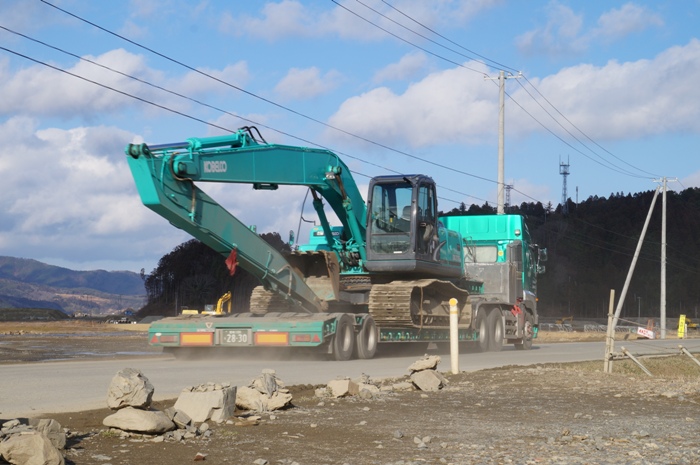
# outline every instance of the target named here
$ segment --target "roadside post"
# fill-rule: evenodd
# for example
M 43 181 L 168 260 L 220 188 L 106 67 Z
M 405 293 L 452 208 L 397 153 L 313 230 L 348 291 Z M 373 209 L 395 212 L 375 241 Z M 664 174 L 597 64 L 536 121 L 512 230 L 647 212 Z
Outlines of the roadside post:
M 458 316 L 457 299 L 451 298 L 449 302 L 450 306 L 450 317 L 449 321 L 450 325 L 450 347 L 451 369 L 453 375 L 459 373 L 459 351 L 458 328 Z
M 616 321 L 613 312 L 615 296 L 615 289 L 610 290 L 609 308 L 607 329 L 604 359 L 604 373 L 612 373 L 612 360 L 614 348 L 615 325 Z

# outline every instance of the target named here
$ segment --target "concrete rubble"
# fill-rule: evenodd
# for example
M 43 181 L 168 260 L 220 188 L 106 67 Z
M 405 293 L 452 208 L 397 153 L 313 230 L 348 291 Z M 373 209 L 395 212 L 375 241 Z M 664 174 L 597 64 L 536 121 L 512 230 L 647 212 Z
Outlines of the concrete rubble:
M 264 369 L 259 377 L 253 379 L 249 385 L 240 387 L 237 392 L 236 399 L 236 406 L 242 410 L 246 410 L 260 412 L 265 412 L 272 411 L 284 408 L 290 405 L 292 400 L 292 394 L 284 387 L 284 383 L 276 377 L 276 372 L 271 369 Z
M 147 378 L 138 369 L 126 368 L 117 373 L 112 380 L 108 390 L 107 401 L 108 407 L 113 410 L 116 410 L 127 407 L 133 407 L 139 409 L 148 409 L 151 404 L 154 388 Z
M 315 394 L 318 397 L 327 397 L 338 398 L 354 396 L 358 396 L 365 399 L 370 399 L 376 395 L 380 395 L 383 391 L 380 387 L 371 380 L 368 375 L 364 374 L 355 380 L 348 377 L 340 377 L 328 382 L 326 386 L 316 389 Z
M 121 370 L 114 376 L 108 389 L 107 400 L 108 407 L 116 412 L 106 417 L 103 421 L 103 425 L 119 430 L 151 434 L 158 434 L 175 429 L 177 425 L 161 411 L 151 409 L 151 404 L 154 388 L 146 376 L 138 370 L 130 368 L 126 368 Z
M 272 369 L 266 369 L 247 386 L 238 388 L 227 383 L 206 383 L 183 389 L 174 405 L 161 411 L 151 407 L 154 388 L 145 375 L 136 369 L 126 368 L 115 375 L 108 389 L 107 404 L 114 412 L 102 421 L 111 434 L 118 434 L 123 438 L 141 437 L 152 442 L 177 441 L 199 438 L 208 439 L 212 434 L 208 420 L 221 424 L 240 426 L 254 426 L 260 423 L 262 417 L 246 415 L 235 416 L 236 408 L 245 411 L 262 413 L 282 409 L 291 405 L 292 395 Z M 54 419 L 35 420 L 10 420 L 0 425 L 0 458 L 12 464 L 65 465 L 62 451 L 66 446 L 66 431 Z M 325 398 L 355 397 L 366 400 L 393 392 L 415 390 L 436 391 L 447 385 L 447 380 L 436 370 L 441 357 L 427 355 L 408 366 L 410 380 L 375 382 L 364 374 L 357 378 L 342 377 L 329 381 L 326 386 L 316 389 L 315 396 Z M 206 454 L 198 453 L 194 461 L 206 460 Z
M 115 413 L 106 417 L 103 421 L 103 425 L 109 427 L 125 431 L 129 431 L 150 434 L 161 434 L 176 428 L 175 424 L 164 412 L 156 410 L 145 410 L 128 407 L 119 410 Z
M 2 423 L 0 430 L 0 458 L 13 465 L 64 465 L 65 461 L 61 451 L 66 446 L 66 433 L 57 421 L 50 419 L 28 420 L 13 419 Z
M 186 388 L 181 392 L 174 406 L 174 410 L 182 412 L 189 417 L 192 421 L 201 423 L 210 419 L 217 422 L 225 420 L 233 416 L 236 406 L 237 388 L 229 383 L 216 383 L 210 382 L 208 383 Z
M 437 366 L 442 359 L 438 356 L 434 356 L 426 355 L 412 364 L 408 368 L 410 375 L 411 382 L 415 385 L 416 388 L 422 391 L 438 391 L 448 384 L 447 380 L 442 374 L 437 371 Z

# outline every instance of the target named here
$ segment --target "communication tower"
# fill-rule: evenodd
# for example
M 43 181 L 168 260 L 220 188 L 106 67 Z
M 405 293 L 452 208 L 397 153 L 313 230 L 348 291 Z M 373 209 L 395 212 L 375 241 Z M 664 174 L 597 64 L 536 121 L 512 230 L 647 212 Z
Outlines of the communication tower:
M 564 214 L 568 214 L 568 204 L 567 199 L 568 201 L 567 188 L 567 177 L 570 173 L 569 168 L 570 167 L 568 157 L 567 162 L 563 163 L 560 158 L 560 170 L 559 168 L 560 173 L 563 177 L 562 188 L 562 200 L 561 198 L 562 212 Z

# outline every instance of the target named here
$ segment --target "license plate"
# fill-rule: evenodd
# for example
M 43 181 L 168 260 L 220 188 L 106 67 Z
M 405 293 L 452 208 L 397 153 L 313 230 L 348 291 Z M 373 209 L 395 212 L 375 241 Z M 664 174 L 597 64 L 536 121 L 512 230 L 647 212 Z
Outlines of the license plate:
M 219 341 L 220 345 L 233 346 L 244 346 L 251 345 L 251 331 L 248 329 L 221 329 L 220 332 L 220 337 Z

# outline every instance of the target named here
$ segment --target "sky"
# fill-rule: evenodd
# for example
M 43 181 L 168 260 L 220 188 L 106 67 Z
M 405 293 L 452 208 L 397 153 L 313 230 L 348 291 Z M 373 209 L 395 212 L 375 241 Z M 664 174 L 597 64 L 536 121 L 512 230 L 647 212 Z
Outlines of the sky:
M 230 2 L 222 0 L 145 0 L 98 2 L 79 0 L 0 0 L 0 175 L 3 181 L 0 228 L 0 255 L 32 259 L 77 270 L 154 270 L 160 258 L 190 237 L 142 205 L 126 161 L 125 146 L 130 143 L 160 144 L 231 132 L 243 126 L 256 126 L 269 143 L 329 148 L 342 156 L 364 193 L 372 176 L 396 173 L 431 175 L 438 185 L 439 208 L 445 212 L 463 203 L 496 206 L 498 195 L 499 71 L 506 75 L 504 116 L 505 184 L 511 185 L 509 203 L 536 202 L 560 204 L 565 179 L 568 197 L 574 201 L 654 190 L 664 176 L 673 190 L 700 187 L 700 27 L 700 0 L 635 1 L 405 0 L 299 0 Z M 199 184 L 208 193 L 246 224 L 255 225 L 258 232 L 298 232 L 303 239 L 315 214 L 303 187 L 260 192 L 239 184 Z

